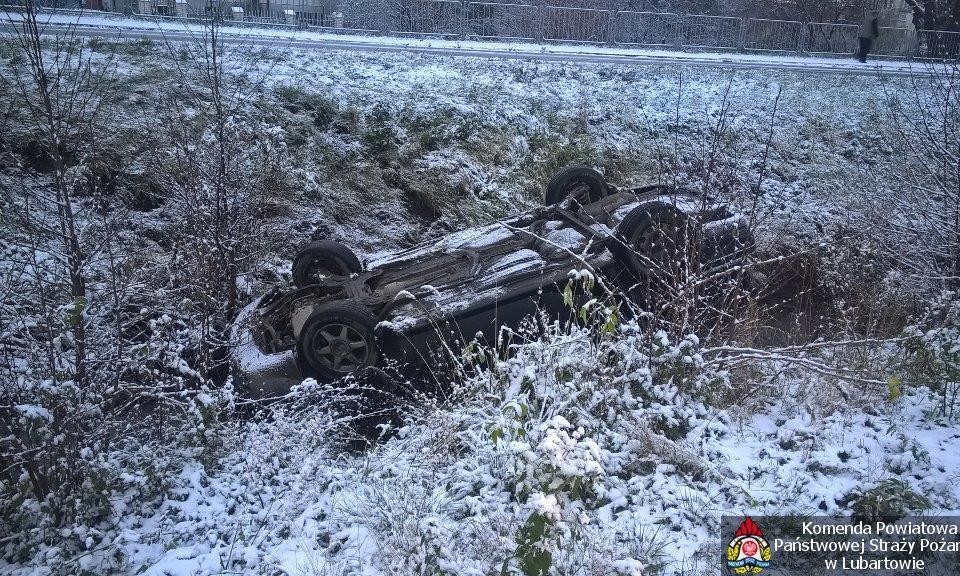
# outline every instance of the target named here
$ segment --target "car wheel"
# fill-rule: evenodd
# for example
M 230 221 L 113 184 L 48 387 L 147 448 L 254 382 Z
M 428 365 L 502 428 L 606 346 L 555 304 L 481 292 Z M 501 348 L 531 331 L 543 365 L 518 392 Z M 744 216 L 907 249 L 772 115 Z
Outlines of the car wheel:
M 695 251 L 699 241 L 699 225 L 691 218 L 669 204 L 655 202 L 635 208 L 620 223 L 617 230 L 614 252 L 632 275 L 638 279 L 645 279 L 663 288 L 675 287 L 693 272 L 697 263 Z
M 305 322 L 299 336 L 296 349 L 302 375 L 326 382 L 337 380 L 351 373 L 376 365 L 379 354 L 375 336 L 376 317 L 367 308 L 351 302 L 339 301 L 325 304 L 317 308 Z
M 315 284 L 323 277 L 333 275 L 345 276 L 362 271 L 361 263 L 355 254 L 347 247 L 337 242 L 325 240 L 310 243 L 297 252 L 293 260 L 292 272 L 294 283 L 298 288 Z
M 610 189 L 603 176 L 595 170 L 584 166 L 571 166 L 561 170 L 554 175 L 548 184 L 545 199 L 546 205 L 554 205 L 560 203 L 572 197 L 576 202 L 582 205 L 598 201 L 608 195 Z

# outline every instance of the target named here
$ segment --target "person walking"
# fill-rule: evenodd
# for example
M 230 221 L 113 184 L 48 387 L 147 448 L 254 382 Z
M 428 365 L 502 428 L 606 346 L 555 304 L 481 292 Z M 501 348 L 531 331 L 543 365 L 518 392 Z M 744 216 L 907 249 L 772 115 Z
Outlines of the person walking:
M 865 63 L 874 43 L 879 36 L 879 10 L 873 9 L 865 11 L 863 20 L 859 27 L 859 49 L 858 58 L 861 62 Z

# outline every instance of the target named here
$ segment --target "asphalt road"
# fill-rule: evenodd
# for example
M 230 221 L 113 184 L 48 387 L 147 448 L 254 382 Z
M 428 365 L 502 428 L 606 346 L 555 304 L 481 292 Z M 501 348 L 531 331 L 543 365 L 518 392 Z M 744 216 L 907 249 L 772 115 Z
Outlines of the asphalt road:
M 250 33 L 241 28 L 223 28 L 222 38 L 225 43 L 284 48 L 370 52 L 405 52 L 464 57 L 637 65 L 686 65 L 738 69 L 786 70 L 819 74 L 909 76 L 927 73 L 927 64 L 887 60 L 869 64 L 840 60 L 833 62 L 799 56 L 769 57 L 761 59 L 742 57 L 736 54 L 702 57 L 695 53 L 684 54 L 666 53 L 662 55 L 647 51 L 635 54 L 625 53 L 602 53 L 602 48 L 579 52 L 571 51 L 569 46 L 561 51 L 549 45 L 538 51 L 527 50 L 485 49 L 472 42 L 459 45 L 452 41 L 446 41 L 440 47 L 417 41 L 402 43 L 377 41 L 377 37 L 353 37 L 349 40 L 302 37 L 298 32 L 274 28 L 256 28 L 256 33 Z M 116 24 L 76 24 L 49 22 L 43 28 L 44 34 L 62 34 L 69 31 L 80 37 L 147 39 L 158 41 L 191 41 L 196 39 L 197 32 L 160 27 L 149 20 L 130 20 L 129 24 L 118 20 Z M 7 18 L 0 25 L 0 35 L 11 35 L 15 24 Z

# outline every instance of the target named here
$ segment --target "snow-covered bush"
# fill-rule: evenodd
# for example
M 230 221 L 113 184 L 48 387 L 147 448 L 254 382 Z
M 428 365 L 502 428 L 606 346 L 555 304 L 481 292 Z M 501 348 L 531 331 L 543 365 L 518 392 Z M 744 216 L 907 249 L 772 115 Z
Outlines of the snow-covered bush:
M 917 294 L 928 297 L 944 289 L 956 290 L 960 282 L 960 175 L 956 168 L 960 152 L 960 134 L 955 127 L 960 123 L 960 62 L 954 60 L 941 66 L 929 64 L 918 78 L 912 78 L 906 93 L 888 85 L 883 87 L 890 114 L 881 131 L 897 146 L 905 151 L 905 159 L 889 178 L 873 177 L 868 194 L 873 220 L 878 226 L 877 242 L 883 244 L 887 257 L 894 261 L 899 272 L 910 277 L 913 289 Z
M 50 46 L 27 26 L 12 40 L 18 55 L 5 65 L 0 90 L 15 103 L 17 130 L 33 135 L 35 167 L 12 163 L 13 175 L 3 174 L 3 207 L 11 211 L 1 227 L 4 257 L 0 263 L 0 406 L 0 532 L 19 536 L 0 540 L 2 557 L 41 562 L 51 571 L 72 574 L 120 567 L 118 523 L 129 507 L 148 506 L 188 464 L 216 462 L 229 441 L 222 428 L 233 406 L 231 386 L 213 386 L 212 370 L 224 364 L 224 333 L 242 299 L 238 279 L 250 264 L 250 230 L 237 223 L 257 218 L 249 203 L 230 201 L 247 195 L 254 171 L 262 182 L 271 170 L 244 162 L 262 148 L 270 148 L 269 134 L 253 133 L 220 111 L 218 123 L 197 120 L 161 124 L 171 139 L 159 154 L 164 169 L 172 214 L 193 235 L 170 233 L 161 239 L 174 253 L 159 255 L 144 248 L 143 230 L 134 224 L 130 199 L 118 191 L 113 155 L 100 147 L 121 140 L 102 122 L 102 107 L 112 104 L 119 82 L 114 60 L 87 51 L 83 42 L 69 36 Z M 194 94 L 212 95 L 225 86 L 206 76 L 207 83 L 189 84 Z M 246 154 L 235 163 L 249 170 L 231 172 L 238 147 Z M 199 105 L 179 118 L 202 118 Z M 184 296 L 163 299 L 157 293 Z M 36 17 L 30 5 L 26 17 Z
M 905 330 L 906 340 L 903 345 L 907 355 L 907 377 L 915 379 L 917 384 L 927 385 L 941 396 L 940 415 L 950 418 L 960 417 L 960 300 L 955 292 L 945 290 L 928 308 L 922 322 L 909 326 Z
M 616 542 L 598 542 L 590 538 L 595 523 L 605 517 L 631 477 L 634 463 L 651 458 L 671 462 L 694 476 L 705 473 L 706 465 L 675 443 L 692 430 L 704 426 L 716 412 L 703 403 L 697 383 L 716 380 L 719 375 L 707 375 L 698 354 L 699 342 L 692 336 L 675 345 L 662 332 L 655 333 L 653 342 L 635 322 L 611 322 L 610 310 L 593 316 L 588 305 L 575 315 L 577 319 L 564 330 L 557 324 L 543 336 L 531 333 L 515 340 L 528 343 L 513 345 L 510 358 L 497 360 L 495 348 L 470 357 L 495 360 L 481 364 L 450 409 L 473 415 L 458 425 L 459 430 L 482 417 L 485 438 L 476 438 L 459 457 L 469 462 L 475 458 L 494 484 L 486 489 L 505 490 L 514 506 L 513 533 L 502 533 L 503 562 L 528 575 L 588 569 L 581 563 L 592 554 L 570 555 L 570 549 L 595 547 L 592 553 L 604 558 L 605 573 L 638 573 L 651 559 L 614 553 Z
M 381 160 L 386 165 L 397 152 L 397 144 L 393 116 L 389 106 L 382 104 L 376 104 L 364 121 L 364 131 L 362 137 L 370 155 Z
M 854 499 L 850 505 L 853 518 L 863 522 L 875 522 L 882 519 L 888 522 L 892 519 L 899 519 L 906 515 L 921 513 L 930 507 L 929 500 L 915 491 L 905 481 L 894 479 L 887 479 L 865 490 L 856 490 L 847 497 Z

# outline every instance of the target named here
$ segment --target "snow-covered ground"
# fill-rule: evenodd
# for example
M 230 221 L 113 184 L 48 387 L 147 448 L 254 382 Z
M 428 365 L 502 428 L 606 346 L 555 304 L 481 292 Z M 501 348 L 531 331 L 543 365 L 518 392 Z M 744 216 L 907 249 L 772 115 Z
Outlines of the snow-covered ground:
M 163 576 L 230 573 L 310 575 L 331 574 L 488 574 L 517 568 L 518 535 L 532 513 L 548 518 L 550 529 L 542 544 L 552 555 L 555 573 L 707 576 L 717 573 L 720 515 L 849 515 L 866 488 L 898 482 L 926 498 L 930 514 L 955 512 L 960 506 L 960 428 L 934 416 L 939 399 L 923 388 L 891 400 L 873 390 L 860 390 L 857 402 L 840 399 L 835 383 L 783 365 L 769 365 L 762 386 L 719 372 L 693 386 L 668 377 L 678 365 L 702 366 L 704 360 L 694 340 L 658 349 L 653 363 L 635 347 L 637 334 L 629 325 L 597 346 L 582 332 L 521 346 L 513 358 L 496 364 L 456 390 L 448 407 L 415 407 L 413 420 L 390 441 L 357 455 L 340 448 L 342 434 L 321 406 L 323 395 L 306 388 L 300 400 L 264 418 L 219 431 L 230 439 L 229 453 L 210 468 L 192 464 L 169 482 L 166 498 L 149 507 L 138 500 L 138 476 L 125 479 L 130 488 L 114 495 L 117 524 L 95 535 L 97 542 L 118 555 L 124 573 Z M 739 394 L 722 409 L 704 403 L 701 394 L 710 386 L 731 387 Z M 94 551 L 79 564 L 97 574 L 113 562 Z M 43 552 L 27 567 L 6 566 L 12 575 L 43 573 Z M 615 349 L 621 361 L 607 366 L 600 358 Z
M 222 27 L 221 31 L 226 41 L 262 46 L 373 51 L 401 51 L 494 58 L 519 58 L 557 61 L 638 64 L 675 64 L 694 63 L 732 68 L 779 68 L 824 73 L 861 74 L 914 75 L 925 68 L 926 64 L 889 58 L 874 59 L 868 64 L 862 64 L 852 57 L 790 54 L 786 53 L 729 53 L 702 51 L 696 52 L 577 43 L 563 44 L 541 44 L 518 42 L 501 42 L 436 38 L 361 35 L 295 29 L 291 27 L 262 27 L 241 24 Z M 95 12 L 55 13 L 40 16 L 49 33 L 62 32 L 68 29 L 81 36 L 88 36 L 189 40 L 202 32 L 202 25 L 189 20 L 151 19 L 147 17 L 132 18 Z M 16 22 L 18 17 L 15 13 L 8 22 Z
M 884 172 L 898 169 L 893 145 L 879 129 L 889 98 L 910 99 L 910 81 L 879 76 L 818 76 L 790 70 L 723 70 L 697 64 L 626 67 L 610 64 L 488 60 L 416 54 L 320 52 L 291 48 L 267 50 L 257 64 L 259 78 L 277 91 L 290 88 L 331 99 L 341 114 L 360 111 L 362 131 L 380 122 L 387 123 L 399 156 L 388 169 L 375 168 L 374 174 L 399 172 L 402 181 L 373 196 L 374 209 L 356 214 L 346 206 L 327 205 L 320 231 L 363 251 L 383 246 L 382 239 L 399 234 L 419 219 L 405 198 L 411 189 L 439 205 L 435 215 L 449 230 L 540 204 L 543 183 L 565 163 L 584 162 L 603 168 L 611 181 L 620 185 L 643 185 L 665 177 L 660 171 L 666 158 L 678 158 L 685 172 L 677 177 L 701 187 L 702 156 L 711 145 L 711 130 L 722 121 L 729 136 L 714 152 L 724 177 L 745 185 L 753 180 L 768 132 L 772 133 L 770 154 L 777 168 L 766 175 L 758 219 L 766 223 L 760 234 L 765 239 L 814 238 L 820 226 L 861 226 L 863 214 L 851 215 L 843 207 L 864 201 L 855 191 L 874 186 Z M 340 175 L 327 175 L 309 161 L 294 166 L 299 188 L 327 198 L 341 188 Z M 342 155 L 358 146 L 357 137 L 326 132 L 299 149 L 306 159 L 330 147 Z M 304 203 L 295 215 L 308 217 L 316 201 Z M 438 231 L 433 221 L 427 234 Z M 286 139 L 294 132 L 286 126 Z

